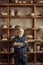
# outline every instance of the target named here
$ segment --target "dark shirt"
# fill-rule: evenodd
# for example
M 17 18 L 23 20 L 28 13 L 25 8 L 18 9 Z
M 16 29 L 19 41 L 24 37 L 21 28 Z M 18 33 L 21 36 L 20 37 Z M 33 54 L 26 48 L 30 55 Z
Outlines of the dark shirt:
M 28 45 L 26 37 L 22 36 L 22 37 L 17 36 L 12 40 L 15 42 L 20 42 L 24 45 L 22 47 L 14 46 L 14 53 L 17 54 L 25 54 L 27 51 L 27 47 Z

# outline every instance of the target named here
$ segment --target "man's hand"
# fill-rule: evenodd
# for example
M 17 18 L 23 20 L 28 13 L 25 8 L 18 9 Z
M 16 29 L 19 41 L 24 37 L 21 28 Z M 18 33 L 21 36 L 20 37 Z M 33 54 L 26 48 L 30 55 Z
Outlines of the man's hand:
M 17 46 L 22 47 L 23 45 L 23 43 L 19 42 L 14 42 L 13 46 Z
M 19 42 L 16 44 L 20 47 L 24 46 L 23 45 L 23 43 Z

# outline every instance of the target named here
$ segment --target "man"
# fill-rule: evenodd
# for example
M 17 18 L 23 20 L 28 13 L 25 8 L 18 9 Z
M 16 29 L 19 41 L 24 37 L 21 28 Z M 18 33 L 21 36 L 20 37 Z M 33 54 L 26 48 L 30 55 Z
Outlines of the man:
M 24 35 L 24 31 L 22 27 L 20 26 L 17 27 L 16 25 L 17 33 L 16 37 L 12 40 L 14 41 L 13 47 L 14 45 L 14 53 L 15 65 L 21 65 L 19 64 L 23 65 L 27 65 L 27 56 L 26 51 L 27 53 L 27 47 L 28 45 L 27 40 L 25 36 L 22 35 Z

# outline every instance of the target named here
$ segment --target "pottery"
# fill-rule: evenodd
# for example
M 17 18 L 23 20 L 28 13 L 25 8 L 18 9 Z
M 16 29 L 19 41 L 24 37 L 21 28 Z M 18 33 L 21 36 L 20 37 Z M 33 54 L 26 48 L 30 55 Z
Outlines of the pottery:
M 12 28 L 15 28 L 15 25 L 12 25 Z
M 3 28 L 7 28 L 6 24 L 5 26 L 4 24 Z
M 40 28 L 41 32 L 43 32 L 43 26 L 38 27 Z
M 11 16 L 15 16 L 14 10 L 12 9 L 10 13 Z
M 37 45 L 37 51 L 40 51 L 40 47 L 41 46 Z
M 32 16 L 34 16 L 34 13 L 29 14 Z
M 23 3 L 21 2 L 23 1 L 19 1 L 19 4 Z
M 6 15 L 8 14 L 5 12 L 1 12 L 1 14 L 5 16 Z
M 23 3 L 26 3 L 26 1 L 23 1 Z
M 18 0 L 15 0 L 15 3 L 18 3 Z
M 33 3 L 33 0 L 31 0 L 30 3 Z

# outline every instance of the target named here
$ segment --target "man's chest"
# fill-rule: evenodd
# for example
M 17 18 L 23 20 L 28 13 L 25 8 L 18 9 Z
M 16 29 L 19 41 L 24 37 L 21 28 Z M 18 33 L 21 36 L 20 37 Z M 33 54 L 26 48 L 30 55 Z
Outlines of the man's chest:
M 16 38 L 16 40 L 15 38 L 16 42 L 24 42 L 24 39 L 22 38 Z

